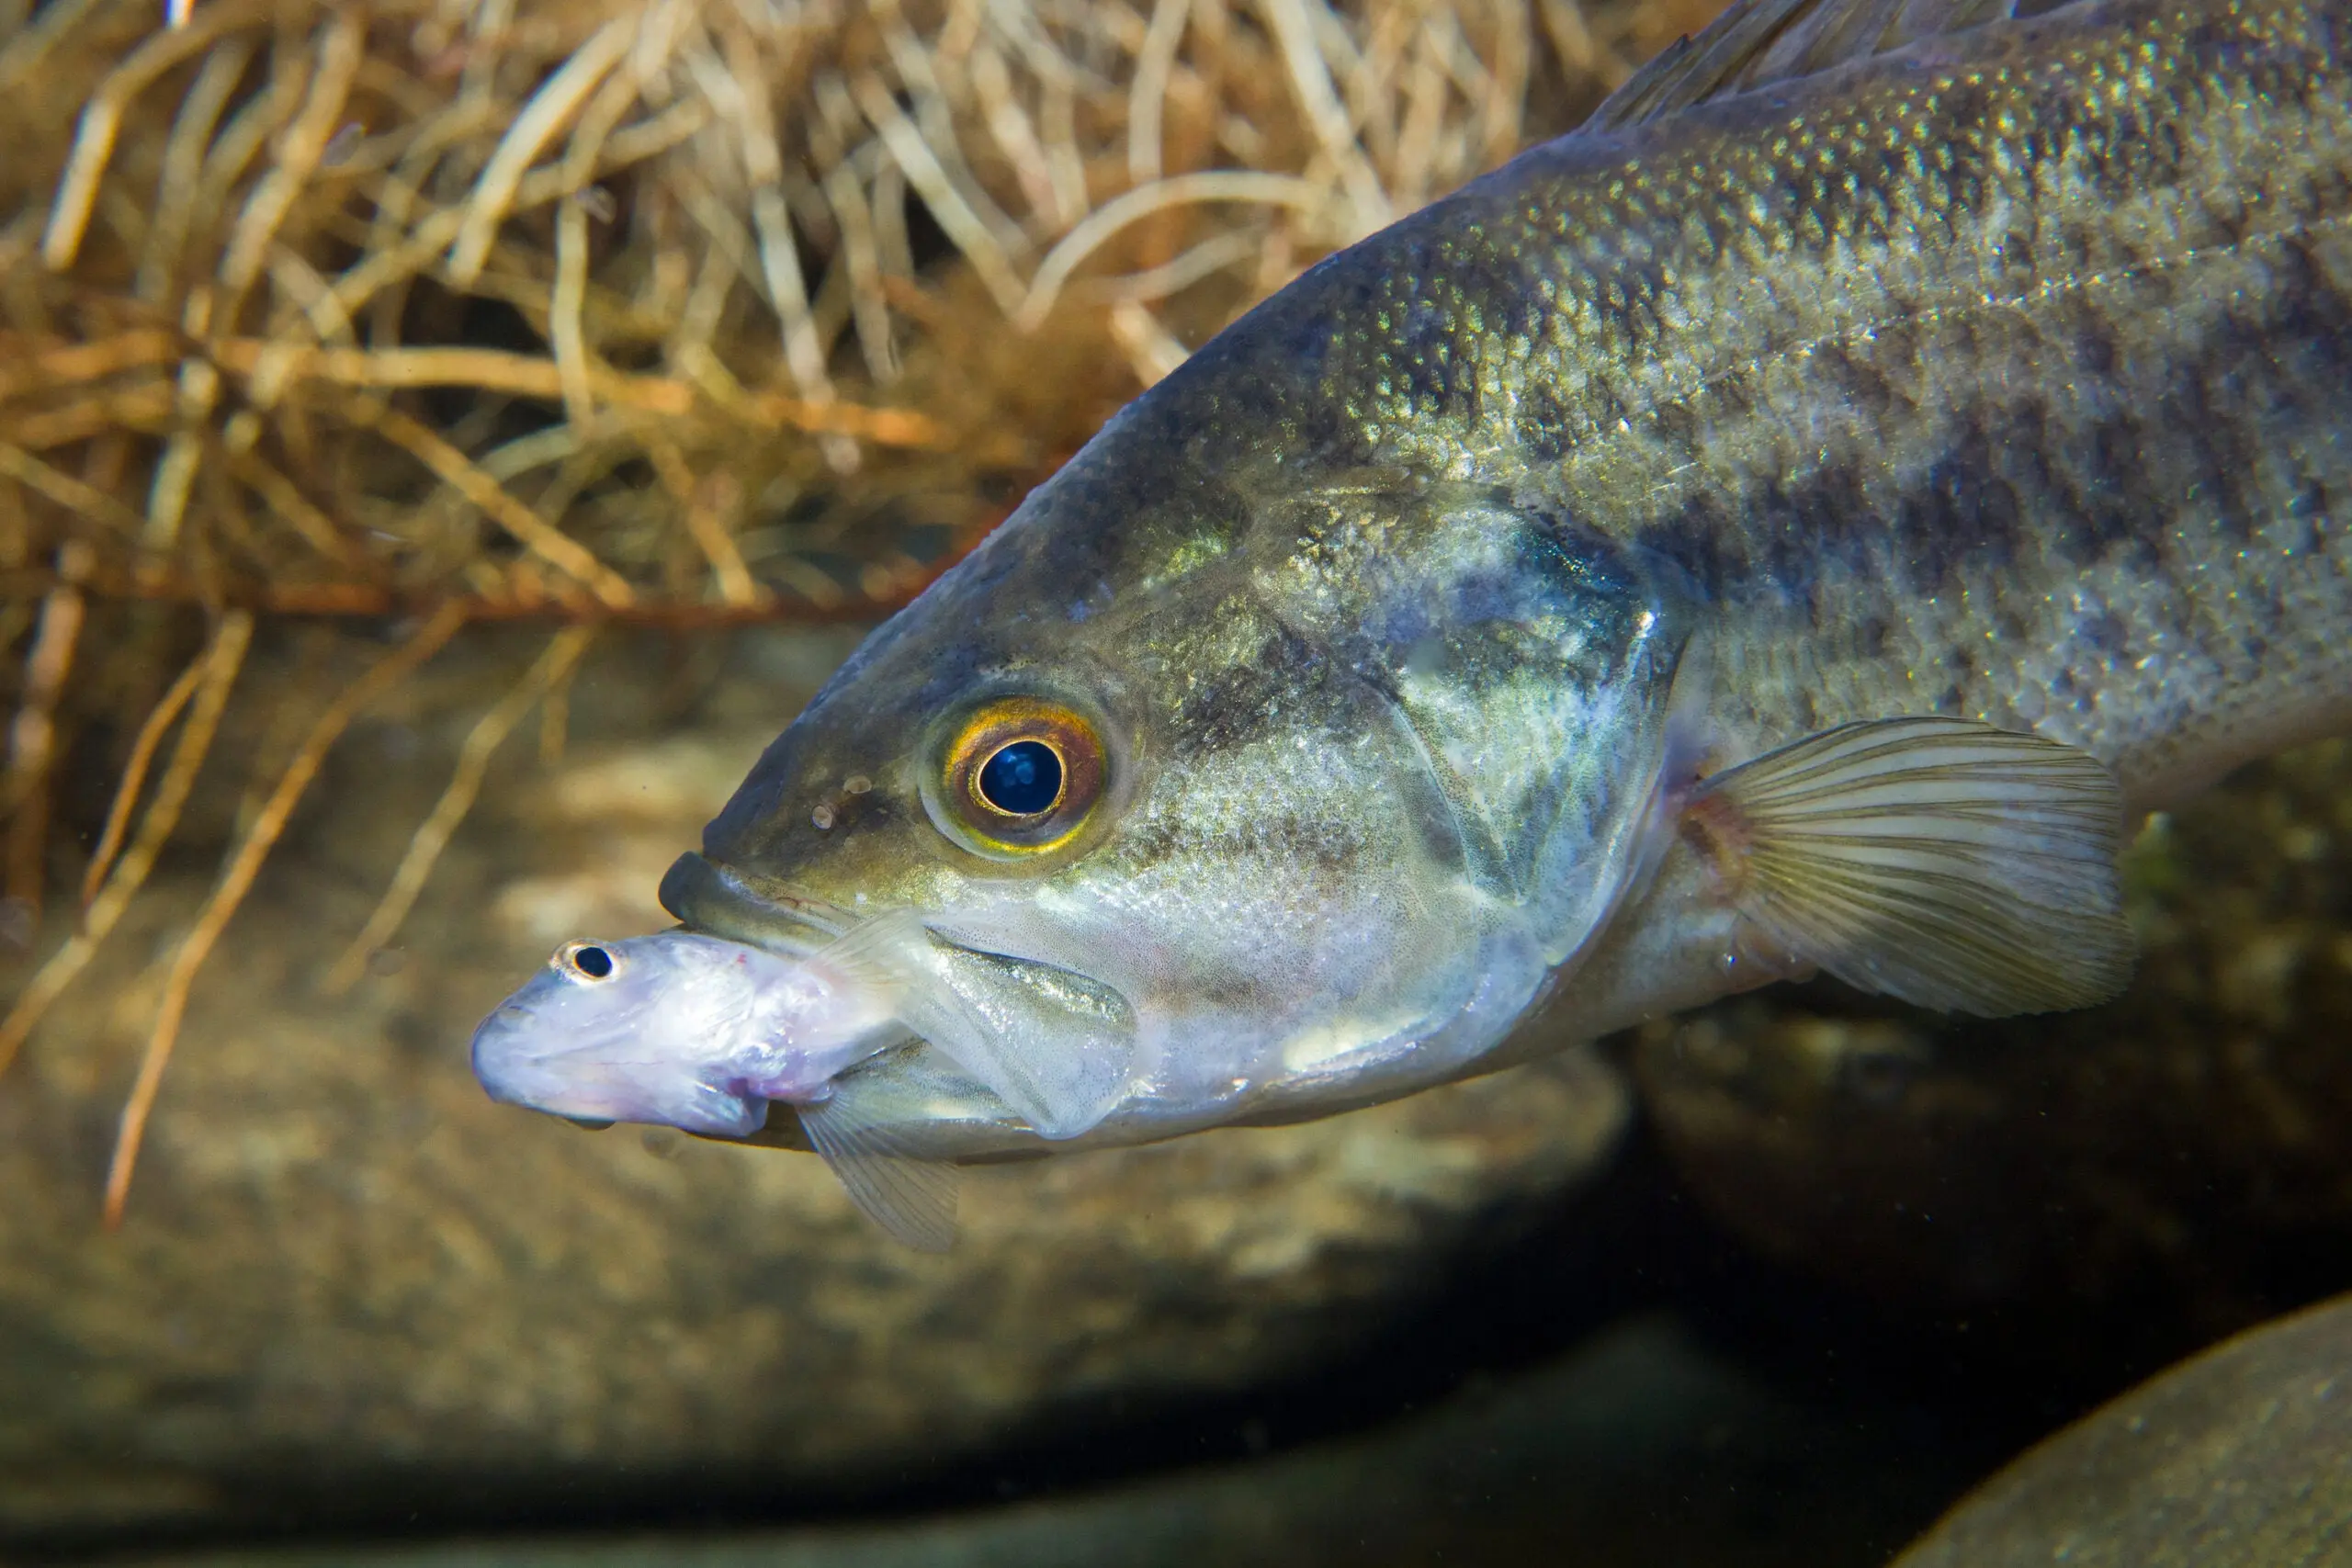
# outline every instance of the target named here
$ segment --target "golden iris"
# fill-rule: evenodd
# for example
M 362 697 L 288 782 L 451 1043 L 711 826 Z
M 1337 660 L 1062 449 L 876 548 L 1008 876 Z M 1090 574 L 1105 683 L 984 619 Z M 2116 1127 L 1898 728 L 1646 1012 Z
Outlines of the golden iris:
M 984 705 L 963 722 L 949 742 L 942 763 L 940 802 L 978 851 L 1002 855 L 1026 855 L 1059 847 L 1081 828 L 1102 794 L 1105 773 L 1104 748 L 1092 724 L 1065 706 L 1035 697 L 1008 697 Z
M 553 962 L 557 967 L 575 979 L 598 982 L 610 978 L 619 968 L 619 957 L 601 944 L 584 942 L 567 942 L 557 952 Z

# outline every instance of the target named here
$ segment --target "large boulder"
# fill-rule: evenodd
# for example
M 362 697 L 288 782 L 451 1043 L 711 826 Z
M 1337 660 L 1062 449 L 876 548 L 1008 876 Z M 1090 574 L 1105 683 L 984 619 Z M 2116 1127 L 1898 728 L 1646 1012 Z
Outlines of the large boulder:
M 1758 1375 L 1667 1314 L 1626 1319 L 1499 1386 L 1465 1389 L 1403 1420 L 1341 1438 L 1013 1504 L 743 1531 L 639 1531 L 442 1541 L 264 1547 L 108 1560 L 111 1568 L 1520 1568 L 1548 1562 L 1609 1568 L 1739 1564 L 1739 1568 L 1874 1568 L 1948 1498 L 1962 1476 L 1928 1427 L 1867 1397 L 1827 1395 Z
M 2128 1393 L 2031 1451 L 1989 1482 L 1897 1561 L 1894 1568 L 2321 1568 L 2352 1562 L 2352 1299 L 2345 1299 L 2242 1337 Z

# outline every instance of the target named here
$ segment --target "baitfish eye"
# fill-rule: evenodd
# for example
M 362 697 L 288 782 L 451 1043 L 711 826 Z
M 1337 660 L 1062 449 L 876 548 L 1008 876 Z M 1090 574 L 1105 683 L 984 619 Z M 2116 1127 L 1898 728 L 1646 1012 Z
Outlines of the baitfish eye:
M 572 978 L 593 982 L 608 979 L 619 970 L 619 958 L 608 949 L 597 943 L 574 942 L 560 949 L 551 962 L 559 969 Z
M 955 731 L 942 761 L 936 792 L 927 791 L 941 826 L 974 851 L 998 858 L 1014 858 L 1050 850 L 1067 842 L 1083 825 L 1102 795 L 1106 769 L 1104 748 L 1093 726 L 1070 709 L 1042 699 L 1014 696 L 989 703 L 974 713 Z

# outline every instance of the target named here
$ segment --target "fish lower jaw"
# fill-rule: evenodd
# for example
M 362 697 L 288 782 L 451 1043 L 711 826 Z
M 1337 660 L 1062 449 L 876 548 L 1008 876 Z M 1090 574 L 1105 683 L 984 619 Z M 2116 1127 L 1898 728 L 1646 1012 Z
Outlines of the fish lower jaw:
M 582 1084 L 543 1073 L 494 1065 L 485 1071 L 478 1064 L 477 1072 L 486 1092 L 494 1100 L 578 1122 L 625 1122 L 675 1127 L 685 1132 L 736 1138 L 758 1130 L 766 1120 L 767 1100 L 737 1087 L 697 1083 L 677 1090 L 630 1084 Z

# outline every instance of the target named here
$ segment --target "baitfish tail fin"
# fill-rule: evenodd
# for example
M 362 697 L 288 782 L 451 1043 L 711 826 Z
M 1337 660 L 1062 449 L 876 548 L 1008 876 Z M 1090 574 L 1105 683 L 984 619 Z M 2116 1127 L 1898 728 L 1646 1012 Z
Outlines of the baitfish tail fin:
M 2073 1009 L 2108 998 L 2127 983 L 2133 959 L 2133 942 L 2120 913 L 2118 866 L 2123 807 L 2114 776 L 2087 753 L 2046 739 L 1948 717 L 1909 717 L 1850 724 L 1816 734 L 1704 781 L 1684 809 L 1681 833 L 1711 860 L 1736 910 L 1772 943 L 1853 985 L 1926 1007 L 1990 1016 Z
M 900 1243 L 922 1252 L 943 1253 L 952 1248 L 957 1231 L 956 1213 L 961 1170 L 953 1164 L 915 1158 L 900 1151 L 887 1131 L 865 1122 L 838 1094 L 827 1101 L 795 1107 L 810 1144 L 841 1181 L 856 1206 Z
M 1602 134 L 1622 130 L 1701 104 L 1892 51 L 1930 36 L 1960 32 L 1993 21 L 2050 9 L 2045 0 L 1745 0 L 1733 6 L 1706 28 L 1670 46 L 1616 90 L 1578 129 L 1577 134 Z

